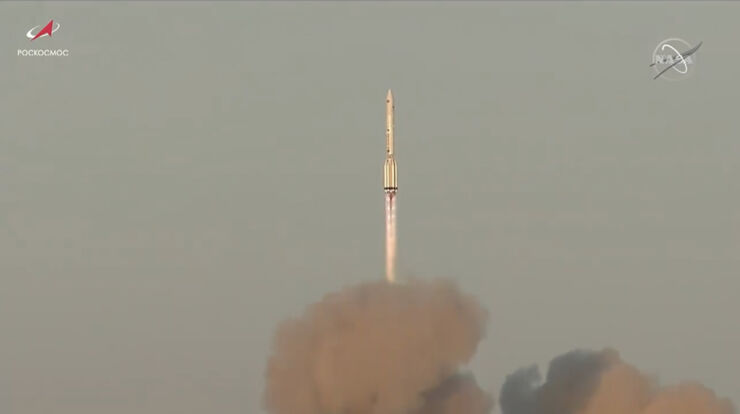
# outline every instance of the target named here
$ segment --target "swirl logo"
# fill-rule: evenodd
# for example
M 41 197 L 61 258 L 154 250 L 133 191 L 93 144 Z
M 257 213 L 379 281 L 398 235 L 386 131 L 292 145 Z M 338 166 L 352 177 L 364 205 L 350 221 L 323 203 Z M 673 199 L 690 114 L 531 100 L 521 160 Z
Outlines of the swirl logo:
M 38 25 L 32 28 L 27 32 L 26 37 L 32 41 L 38 39 L 38 38 L 47 36 L 51 37 L 53 33 L 57 32 L 61 26 L 57 22 L 55 26 L 53 19 L 52 18 L 41 30 L 36 30 L 42 25 Z
M 689 43 L 682 39 L 676 38 L 670 38 L 659 43 L 654 50 L 652 56 L 652 62 L 650 66 L 654 68 L 655 74 L 654 79 L 660 78 L 668 80 L 676 80 L 683 79 L 693 73 L 696 62 L 696 52 L 701 46 L 703 42 L 699 42 L 697 45 L 692 47 Z

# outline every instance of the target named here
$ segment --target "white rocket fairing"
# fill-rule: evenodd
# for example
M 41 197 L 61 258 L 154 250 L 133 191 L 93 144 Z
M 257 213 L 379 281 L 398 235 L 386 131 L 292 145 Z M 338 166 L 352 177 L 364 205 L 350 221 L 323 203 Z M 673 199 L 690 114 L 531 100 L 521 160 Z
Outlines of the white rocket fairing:
M 392 92 L 389 88 L 386 99 L 386 157 L 384 165 L 384 191 L 395 193 L 398 187 L 397 182 L 397 168 L 396 161 L 394 157 L 394 105 Z

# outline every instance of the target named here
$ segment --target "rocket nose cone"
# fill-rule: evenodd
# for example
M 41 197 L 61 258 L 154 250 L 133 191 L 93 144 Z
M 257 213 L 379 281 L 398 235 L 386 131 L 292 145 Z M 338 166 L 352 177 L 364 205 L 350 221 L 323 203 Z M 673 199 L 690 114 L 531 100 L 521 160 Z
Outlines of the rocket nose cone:
M 389 89 L 387 93 L 387 97 L 385 98 L 389 101 L 392 101 L 393 97 L 393 95 L 391 89 Z

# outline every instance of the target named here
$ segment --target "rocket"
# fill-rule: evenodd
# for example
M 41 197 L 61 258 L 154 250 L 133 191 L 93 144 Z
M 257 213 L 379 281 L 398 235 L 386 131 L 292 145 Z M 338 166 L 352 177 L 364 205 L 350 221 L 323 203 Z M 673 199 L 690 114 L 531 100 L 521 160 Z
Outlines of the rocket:
M 387 193 L 395 193 L 397 190 L 397 168 L 396 161 L 394 157 L 394 105 L 392 92 L 389 88 L 386 98 L 386 157 L 384 165 L 384 176 L 383 180 L 384 186 L 384 191 Z

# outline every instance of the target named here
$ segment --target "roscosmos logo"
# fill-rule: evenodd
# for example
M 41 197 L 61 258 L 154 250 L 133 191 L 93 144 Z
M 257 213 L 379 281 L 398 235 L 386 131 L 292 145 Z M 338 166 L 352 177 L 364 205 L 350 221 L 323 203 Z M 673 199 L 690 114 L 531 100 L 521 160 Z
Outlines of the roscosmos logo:
M 51 38 L 53 34 L 59 30 L 61 26 L 58 22 L 56 24 L 52 18 L 46 25 L 36 25 L 28 30 L 25 35 L 31 42 L 40 38 L 47 37 Z M 57 49 L 17 49 L 17 56 L 28 57 L 66 57 L 70 54 L 69 49 L 64 49 L 61 48 Z
M 41 37 L 47 36 L 51 37 L 53 33 L 59 30 L 61 24 L 57 23 L 55 26 L 52 18 L 41 30 L 36 30 L 41 26 L 39 25 L 35 26 L 26 32 L 26 37 L 32 41 L 37 39 Z

